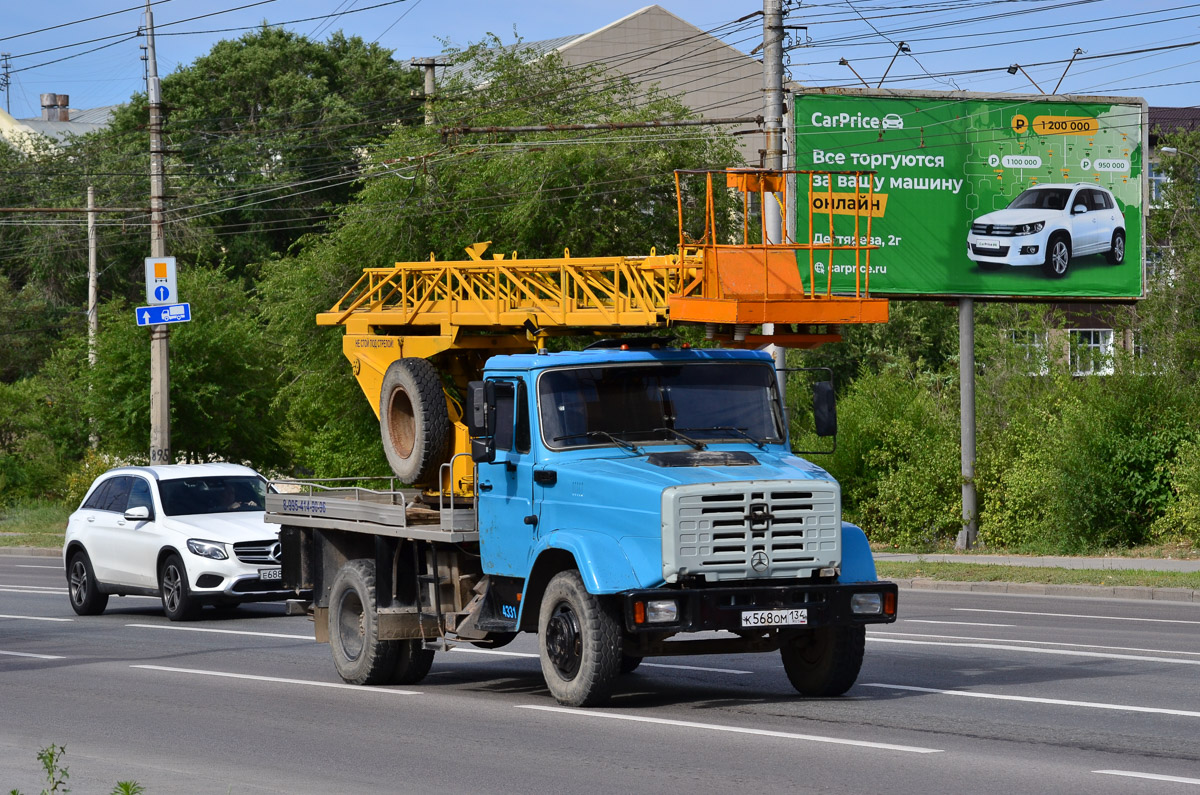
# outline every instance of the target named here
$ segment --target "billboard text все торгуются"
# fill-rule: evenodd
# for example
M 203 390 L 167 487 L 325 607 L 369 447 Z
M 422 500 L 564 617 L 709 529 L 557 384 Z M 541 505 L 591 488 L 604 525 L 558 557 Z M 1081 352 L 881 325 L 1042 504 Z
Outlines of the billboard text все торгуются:
M 869 239 L 881 248 L 871 253 L 870 291 L 872 295 L 1074 298 L 1134 298 L 1142 296 L 1143 268 L 1145 104 L 1141 99 L 1091 98 L 1061 101 L 1021 96 L 978 98 L 954 94 L 880 94 L 841 89 L 834 93 L 792 95 L 794 169 L 875 172 L 873 176 L 834 175 L 831 182 L 796 175 L 794 228 L 817 244 L 848 245 L 855 239 L 855 205 L 867 209 L 858 218 L 858 237 Z M 823 292 L 831 259 L 834 292 L 853 292 L 856 281 L 854 252 L 820 251 L 797 253 L 804 281 L 815 271 L 817 292 Z

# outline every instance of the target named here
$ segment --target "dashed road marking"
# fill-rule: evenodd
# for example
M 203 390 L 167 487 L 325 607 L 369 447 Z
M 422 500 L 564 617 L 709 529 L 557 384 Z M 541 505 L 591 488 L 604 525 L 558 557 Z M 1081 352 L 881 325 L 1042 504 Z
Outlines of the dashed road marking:
M 19 615 L 6 615 L 0 614 L 0 619 L 30 620 L 54 622 L 74 622 L 73 618 L 51 617 L 27 616 Z
M 64 657 L 60 656 L 8 651 L 0 651 L 0 655 L 38 659 L 52 660 L 65 659 Z
M 1112 616 L 1088 614 L 1063 614 L 1046 612 L 1020 611 L 974 608 L 950 608 L 956 611 L 970 612 L 997 613 L 1007 615 L 1022 615 L 1085 619 L 1162 623 L 1200 625 L 1200 621 L 1190 620 L 1135 617 Z
M 1031 654 L 1042 654 L 1143 662 L 1153 662 L 1188 665 L 1200 665 L 1200 660 L 1182 659 L 1177 658 L 1126 654 L 1112 654 L 1100 652 L 1078 651 L 1067 649 L 1056 649 L 1009 645 L 1004 642 L 955 642 L 914 640 L 876 635 L 867 635 L 868 642 L 933 646 L 1008 651 L 1015 651 Z
M 1112 770 L 1097 770 L 1092 772 L 1098 774 L 1110 775 L 1160 781 L 1200 785 L 1200 778 L 1191 778 L 1167 775 L 1132 771 Z
M 518 705 L 517 708 L 556 713 L 579 717 L 610 719 L 730 733 L 814 742 L 920 754 L 942 753 L 942 749 L 920 747 L 778 731 L 641 716 L 569 708 L 535 705 Z
M 285 684 L 292 684 L 316 687 L 353 690 L 361 693 L 376 694 L 419 695 L 419 691 L 410 691 L 384 687 L 366 687 L 348 684 L 263 676 L 237 673 L 150 665 L 131 665 L 130 668 L 182 674 L 227 678 Z
M 308 640 L 314 640 L 313 635 L 303 634 L 268 633 L 269 632 L 237 630 L 189 626 L 180 626 L 164 624 L 153 624 L 132 623 L 124 625 L 128 627 L 193 632 L 265 637 Z
M 1008 701 L 1128 712 L 1158 714 L 1200 718 L 1200 711 L 1179 710 L 1175 709 L 1079 701 L 970 691 L 940 689 L 881 683 L 860 683 L 860 687 L 866 687 L 956 696 L 980 699 Z

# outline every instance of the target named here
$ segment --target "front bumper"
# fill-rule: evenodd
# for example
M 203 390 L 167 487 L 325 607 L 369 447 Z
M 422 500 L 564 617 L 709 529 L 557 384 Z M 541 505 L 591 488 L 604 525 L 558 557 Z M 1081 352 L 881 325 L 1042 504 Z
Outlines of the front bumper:
M 748 611 L 803 609 L 806 615 L 806 627 L 891 623 L 895 622 L 898 588 L 894 582 L 864 582 L 857 583 L 753 585 L 712 588 L 663 588 L 628 591 L 618 594 L 622 601 L 626 629 L 631 633 L 654 632 L 676 633 L 721 630 L 743 632 L 742 615 Z M 639 622 L 637 604 L 662 600 L 675 600 L 678 606 L 678 620 L 670 623 Z M 875 614 L 854 613 L 851 606 L 854 594 L 879 594 L 882 602 L 886 604 L 890 595 L 891 612 Z
M 189 554 L 185 563 L 188 573 L 190 595 L 203 602 L 214 603 L 277 601 L 295 598 L 296 592 L 285 587 L 280 579 L 268 580 L 262 579 L 261 574 L 265 571 L 279 571 L 280 566 L 247 564 L 235 559 L 220 561 Z
M 1043 233 L 1017 236 L 987 236 L 970 233 L 968 237 L 967 255 L 972 260 L 978 262 L 987 262 L 1017 266 L 1036 266 L 1044 263 L 1047 239 Z M 979 243 L 986 240 L 996 244 L 998 248 L 982 248 Z

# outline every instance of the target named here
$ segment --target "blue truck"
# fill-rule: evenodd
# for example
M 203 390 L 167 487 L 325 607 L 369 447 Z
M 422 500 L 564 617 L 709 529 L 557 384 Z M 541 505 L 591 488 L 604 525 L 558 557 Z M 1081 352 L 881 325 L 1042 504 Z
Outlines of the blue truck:
M 413 684 L 427 675 L 436 653 L 462 643 L 498 649 L 522 632 L 537 633 L 541 670 L 552 697 L 565 706 L 601 705 L 619 681 L 646 657 L 779 651 L 784 671 L 797 691 L 806 696 L 838 696 L 854 685 L 863 659 L 866 625 L 896 621 L 897 585 L 878 580 L 867 538 L 859 528 L 842 521 L 840 486 L 828 472 L 793 453 L 773 359 L 763 352 L 615 343 L 572 352 L 493 355 L 461 398 L 461 418 L 470 436 L 470 449 L 443 463 L 443 473 L 469 471 L 470 496 L 403 488 L 392 479 L 278 481 L 268 496 L 267 520 L 281 525 L 284 581 L 295 589 L 311 589 L 316 639 L 330 644 L 335 666 L 343 681 L 359 684 Z M 831 387 L 824 381 L 813 391 L 817 431 L 828 435 L 836 429 Z M 427 378 L 433 365 L 422 359 L 399 359 L 396 366 Z

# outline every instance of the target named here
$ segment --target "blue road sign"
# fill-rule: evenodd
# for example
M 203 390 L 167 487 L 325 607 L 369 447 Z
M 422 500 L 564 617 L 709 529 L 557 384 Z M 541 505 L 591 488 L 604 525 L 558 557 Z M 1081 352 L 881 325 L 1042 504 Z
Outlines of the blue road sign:
M 166 286 L 160 285 L 155 287 L 154 294 L 155 299 L 162 302 L 168 301 L 170 297 L 170 291 Z
M 187 322 L 191 320 L 190 303 L 175 304 L 140 307 L 135 310 L 135 314 L 138 326 L 154 325 L 168 323 Z

